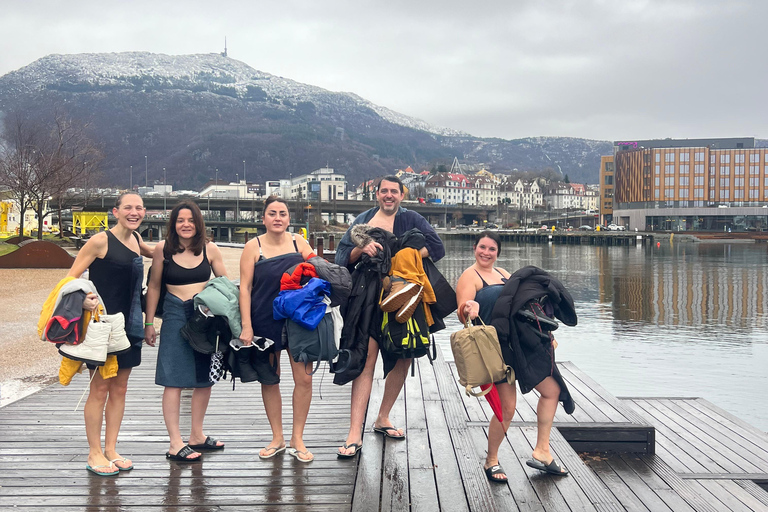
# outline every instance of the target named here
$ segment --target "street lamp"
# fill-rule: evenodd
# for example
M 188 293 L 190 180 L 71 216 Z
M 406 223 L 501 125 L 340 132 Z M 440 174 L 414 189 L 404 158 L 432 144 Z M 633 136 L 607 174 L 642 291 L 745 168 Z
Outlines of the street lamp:
M 163 187 L 164 191 L 163 195 L 164 201 L 164 216 L 167 217 L 167 206 L 166 199 L 167 195 L 166 176 L 166 169 L 167 168 L 163 167 Z
M 148 188 L 148 172 L 147 161 L 147 157 L 145 154 L 145 187 Z
M 129 190 L 133 191 L 132 178 L 132 164 L 130 167 L 130 186 Z
M 239 174 L 236 173 L 236 180 L 237 184 L 236 193 L 236 203 L 235 218 L 235 222 L 239 221 L 239 191 L 240 189 Z
M 246 167 L 246 162 L 247 161 L 243 160 L 243 171 L 244 181 L 247 188 L 247 184 Z M 246 192 L 247 194 L 247 190 L 246 188 Z

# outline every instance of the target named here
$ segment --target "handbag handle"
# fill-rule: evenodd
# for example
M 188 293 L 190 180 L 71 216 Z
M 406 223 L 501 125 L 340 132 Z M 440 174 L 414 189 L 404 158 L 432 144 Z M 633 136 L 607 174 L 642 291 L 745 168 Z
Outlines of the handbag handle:
M 490 392 L 493 388 L 493 383 L 489 383 L 492 385 L 486 389 L 479 392 L 473 392 L 471 386 L 466 386 L 465 391 L 468 396 L 480 397 L 484 396 Z M 492 369 L 488 365 L 485 359 L 481 354 L 480 358 L 482 361 L 489 375 L 493 374 Z M 466 328 L 470 330 L 470 333 L 472 333 L 472 327 L 481 327 L 479 326 L 474 326 L 468 316 L 465 322 Z M 487 327 L 486 325 L 479 315 L 475 320 L 479 320 L 483 327 Z M 474 335 L 473 340 L 474 342 Z

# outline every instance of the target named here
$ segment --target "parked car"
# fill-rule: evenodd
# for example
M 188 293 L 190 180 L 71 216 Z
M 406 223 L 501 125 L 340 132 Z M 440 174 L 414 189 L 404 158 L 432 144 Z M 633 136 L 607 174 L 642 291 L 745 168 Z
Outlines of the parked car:
M 621 225 L 611 224 L 609 224 L 606 229 L 610 231 L 625 231 L 626 229 L 626 227 Z
M 595 229 L 591 226 L 587 225 L 583 225 L 578 227 L 578 230 L 583 231 L 591 231 Z

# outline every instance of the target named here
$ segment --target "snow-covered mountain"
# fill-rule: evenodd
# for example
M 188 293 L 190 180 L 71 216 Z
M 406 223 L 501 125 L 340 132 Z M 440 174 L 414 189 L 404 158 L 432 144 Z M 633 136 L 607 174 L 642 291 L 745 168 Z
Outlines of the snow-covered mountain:
M 245 159 L 250 165 L 249 179 L 266 179 L 310 171 L 327 164 L 351 175 L 351 179 L 386 173 L 408 165 L 415 167 L 441 158 L 451 160 L 456 156 L 469 163 L 483 163 L 497 170 L 516 168 L 522 170 L 551 168 L 568 174 L 572 181 L 596 181 L 600 155 L 611 151 L 609 142 L 547 137 L 515 140 L 483 139 L 416 119 L 374 104 L 352 93 L 334 92 L 256 70 L 242 62 L 216 54 L 174 56 L 141 52 L 103 54 L 49 55 L 23 68 L 0 77 L 0 110 L 7 112 L 18 110 L 36 110 L 42 115 L 55 104 L 92 124 L 109 157 L 104 170 L 117 182 L 116 171 L 143 162 L 145 154 L 156 164 L 150 174 L 155 175 L 165 166 L 176 185 L 189 188 L 207 180 L 218 167 L 224 179 L 233 179 Z

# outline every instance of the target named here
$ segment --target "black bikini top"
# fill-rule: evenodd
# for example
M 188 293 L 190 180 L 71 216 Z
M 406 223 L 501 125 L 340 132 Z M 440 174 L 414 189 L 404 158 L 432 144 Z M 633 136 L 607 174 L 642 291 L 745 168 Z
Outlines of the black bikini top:
M 176 263 L 171 256 L 165 275 L 166 285 L 184 285 L 200 283 L 205 283 L 210 279 L 212 268 L 208 259 L 205 244 L 203 250 L 203 259 L 197 267 L 191 268 L 185 268 Z

